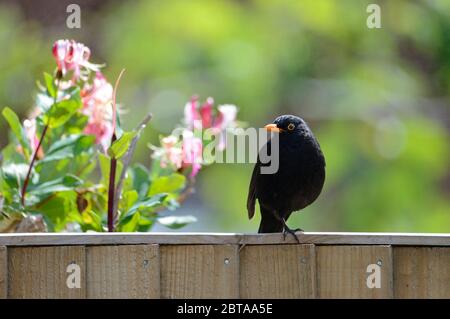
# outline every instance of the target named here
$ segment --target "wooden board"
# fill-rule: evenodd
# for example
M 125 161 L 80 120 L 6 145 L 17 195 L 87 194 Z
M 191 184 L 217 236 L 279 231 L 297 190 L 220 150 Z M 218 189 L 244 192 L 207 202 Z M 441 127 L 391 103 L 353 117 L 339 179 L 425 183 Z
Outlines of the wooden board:
M 436 247 L 394 247 L 394 276 L 395 298 L 441 298 L 450 299 L 450 248 Z
M 315 267 L 315 254 L 314 245 L 266 245 L 246 246 L 241 250 L 240 257 L 241 262 L 240 269 L 240 298 L 314 298 L 316 294 Z
M 63 246 L 59 247 L 24 247 L 8 248 L 8 298 L 28 298 L 32 299 L 41 298 L 85 298 L 86 291 L 85 282 L 85 251 L 83 246 Z M 67 271 L 70 264 L 75 264 L 79 266 L 81 279 L 80 280 L 81 284 L 80 288 L 68 288 L 67 281 L 69 274 Z
M 144 299 L 160 297 L 160 271 L 159 249 L 158 245 L 125 245 L 121 246 L 95 246 L 87 247 L 87 298 L 139 298 Z
M 6 299 L 7 297 L 7 282 L 8 284 L 7 275 L 7 250 L 5 246 L 0 246 L 0 299 Z
M 196 244 L 234 244 L 238 245 L 297 244 L 291 235 L 284 239 L 282 234 L 246 234 L 224 233 L 99 233 L 91 234 L 55 233 L 53 234 L 0 234 L 0 246 L 43 246 L 66 245 L 121 245 L 152 244 L 173 245 Z M 450 234 L 399 233 L 347 233 L 331 232 L 327 233 L 311 232 L 298 233 L 299 243 L 321 245 L 325 244 L 346 245 L 396 245 L 419 246 L 450 246 Z
M 317 264 L 317 289 L 319 298 L 393 298 L 393 270 L 392 249 L 388 246 L 316 246 Z M 368 277 L 374 272 L 368 272 L 368 266 L 374 264 L 380 266 L 380 288 L 369 288 L 367 284 Z
M 181 245 L 179 246 L 161 246 L 161 298 L 239 298 L 239 266 L 238 245 Z

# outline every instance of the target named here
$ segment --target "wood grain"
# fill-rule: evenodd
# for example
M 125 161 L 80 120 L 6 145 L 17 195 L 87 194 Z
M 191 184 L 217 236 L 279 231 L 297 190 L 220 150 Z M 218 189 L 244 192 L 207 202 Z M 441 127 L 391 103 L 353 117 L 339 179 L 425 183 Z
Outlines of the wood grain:
M 181 245 L 179 246 L 161 246 L 161 298 L 239 298 L 239 266 L 238 245 Z
M 245 234 L 223 233 L 154 233 L 115 233 L 75 234 L 71 233 L 39 234 L 0 234 L 0 246 L 33 246 L 78 245 L 121 245 L 152 244 L 173 245 L 196 244 L 234 244 L 238 245 L 297 244 L 290 235 L 284 239 L 282 234 Z M 321 245 L 325 244 L 348 245 L 396 245 L 419 246 L 450 246 L 450 234 L 397 233 L 344 233 L 332 232 L 328 233 L 312 232 L 298 233 L 299 243 Z
M 317 289 L 319 298 L 393 298 L 393 267 L 392 250 L 390 246 L 316 246 L 317 262 Z M 367 278 L 371 273 L 366 272 L 369 264 L 376 264 L 381 265 L 381 287 L 369 289 L 367 285 Z
M 84 298 L 86 293 L 85 280 L 85 251 L 83 246 L 63 246 L 59 247 L 20 247 L 8 248 L 8 298 L 28 298 L 32 299 L 49 298 L 53 299 L 62 298 Z M 67 283 L 68 276 L 67 269 L 68 265 L 76 263 L 80 268 L 81 272 L 81 288 L 68 288 Z
M 156 298 L 160 298 L 160 271 L 159 249 L 158 245 L 123 245 L 121 246 L 95 246 L 87 247 L 87 297 L 96 299 L 105 298 L 138 298 L 143 299 Z
M 241 250 L 240 257 L 241 262 L 240 269 L 240 298 L 314 298 L 316 294 L 315 265 L 315 252 L 314 245 L 266 245 L 246 246 Z
M 7 285 L 8 281 L 7 276 L 7 248 L 4 246 L 0 246 L 0 299 L 6 299 L 7 297 Z
M 394 247 L 394 278 L 395 298 L 441 298 L 450 299 L 450 248 L 436 247 Z

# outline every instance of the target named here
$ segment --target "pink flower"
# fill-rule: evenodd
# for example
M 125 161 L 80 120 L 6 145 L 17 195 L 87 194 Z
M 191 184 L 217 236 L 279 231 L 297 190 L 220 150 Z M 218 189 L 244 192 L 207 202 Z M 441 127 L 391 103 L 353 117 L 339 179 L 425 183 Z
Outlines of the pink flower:
M 218 114 L 215 120 L 213 127 L 223 130 L 230 127 L 235 127 L 236 123 L 237 109 L 235 105 L 231 105 L 227 104 L 228 105 L 220 105 L 218 108 Z
M 191 177 L 195 177 L 199 171 L 201 167 L 202 163 L 202 151 L 203 147 L 202 140 L 199 138 L 194 136 L 193 132 L 187 130 L 183 132 L 182 154 L 183 158 L 183 162 L 182 166 L 185 168 L 188 167 L 192 167 L 190 175 Z
M 105 150 L 108 148 L 113 131 L 111 120 L 111 106 L 110 104 L 112 100 L 113 90 L 112 86 L 100 72 L 96 72 L 96 75 L 93 81 L 93 84 L 86 84 L 81 93 L 83 105 L 83 113 L 89 117 L 88 123 L 83 133 L 95 135 L 97 144 L 101 144 Z
M 204 128 L 208 128 L 212 126 L 213 124 L 213 107 L 214 101 L 212 97 L 209 97 L 200 109 L 200 117 L 202 121 L 202 127 Z
M 232 105 L 220 105 L 218 108 L 218 114 L 215 120 L 213 127 L 218 130 L 218 137 L 219 141 L 217 145 L 218 150 L 224 150 L 226 147 L 226 128 L 232 128 L 236 126 L 236 120 L 237 110 L 236 106 Z
M 218 146 L 221 151 L 225 148 L 225 139 L 226 137 L 225 130 L 236 126 L 237 107 L 233 105 L 220 105 L 217 109 L 215 116 L 213 107 L 214 101 L 211 97 L 207 99 L 205 103 L 201 106 L 199 106 L 198 99 L 195 95 L 186 105 L 184 110 L 185 118 L 185 122 L 188 128 L 192 130 L 197 129 L 212 129 L 212 133 L 219 136 L 219 142 Z
M 162 168 L 170 166 L 178 170 L 191 169 L 190 174 L 191 178 L 196 176 L 204 163 L 203 159 L 203 140 L 194 134 L 198 129 L 207 129 L 212 130 L 212 134 L 216 135 L 219 139 L 218 148 L 222 151 L 225 147 L 225 130 L 236 126 L 236 118 L 237 110 L 234 105 L 221 105 L 216 109 L 214 109 L 214 100 L 210 97 L 200 106 L 198 101 L 198 97 L 194 96 L 185 106 L 184 112 L 186 128 L 182 129 L 181 134 L 181 139 L 173 135 L 166 137 L 161 140 L 161 147 L 154 147 L 153 157 L 159 159 Z
M 162 155 L 160 163 L 161 167 L 165 168 L 166 167 L 171 166 L 179 170 L 182 166 L 182 160 L 183 160 L 181 147 L 178 146 L 179 144 L 178 138 L 172 135 L 166 137 L 161 140 L 162 148 Z
M 88 76 L 81 74 L 82 67 L 88 70 L 92 70 L 97 71 L 99 66 L 89 63 L 90 53 L 91 55 L 90 49 L 83 44 L 77 42 L 73 40 L 59 40 L 54 43 L 52 50 L 54 56 L 56 60 L 57 66 L 59 71 L 61 71 L 63 76 L 69 71 L 73 71 L 73 76 L 72 80 L 76 81 L 80 78 L 86 80 Z
M 189 129 L 202 129 L 210 128 L 213 124 L 214 117 L 213 116 L 213 106 L 214 102 L 213 98 L 209 97 L 203 105 L 199 107 L 198 98 L 197 96 L 192 96 L 191 101 L 186 104 L 184 112 L 185 116 L 185 122 Z
M 193 96 L 190 102 L 188 102 L 185 106 L 184 112 L 185 120 L 186 125 L 191 129 L 193 129 L 195 124 L 199 122 L 200 116 L 200 115 L 197 110 L 198 106 L 198 98 L 197 96 Z
M 190 177 L 195 177 L 199 171 L 202 165 L 202 151 L 203 147 L 201 139 L 194 136 L 193 132 L 185 129 L 182 134 L 182 141 L 177 136 L 171 135 L 161 139 L 161 147 L 154 147 L 153 157 L 158 159 L 162 168 L 172 167 L 175 170 L 182 170 L 191 168 Z

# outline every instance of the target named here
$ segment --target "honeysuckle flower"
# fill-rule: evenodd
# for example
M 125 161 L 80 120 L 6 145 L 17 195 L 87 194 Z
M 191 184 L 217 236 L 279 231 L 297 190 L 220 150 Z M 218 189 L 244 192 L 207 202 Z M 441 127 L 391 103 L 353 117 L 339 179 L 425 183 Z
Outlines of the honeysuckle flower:
M 201 107 L 199 111 L 200 112 L 200 116 L 202 123 L 202 127 L 207 128 L 211 127 L 213 124 L 213 108 L 214 102 L 213 98 L 209 97 L 206 101 Z
M 101 144 L 105 150 L 108 148 L 113 131 L 111 119 L 111 104 L 113 93 L 113 87 L 106 79 L 101 72 L 96 72 L 96 74 L 92 84 L 86 84 L 80 94 L 82 99 L 83 107 L 83 113 L 89 117 L 88 123 L 83 132 L 87 134 L 95 135 L 97 144 Z
M 236 127 L 236 122 L 237 108 L 233 105 L 221 105 L 214 109 L 214 100 L 210 97 L 200 106 L 197 96 L 193 96 L 190 102 L 185 105 L 184 112 L 184 121 L 185 127 L 180 130 L 177 135 L 173 134 L 161 139 L 161 147 L 152 147 L 153 151 L 153 157 L 158 159 L 161 167 L 165 168 L 171 167 L 177 170 L 191 169 L 190 173 L 190 177 L 195 177 L 204 164 L 203 159 L 203 141 L 196 132 L 200 129 L 206 129 L 219 140 L 217 146 L 219 150 L 223 150 L 226 145 L 225 141 L 226 137 L 226 129 Z
M 83 44 L 77 42 L 73 40 L 57 40 L 54 44 L 52 50 L 54 56 L 57 64 L 58 70 L 62 73 L 63 77 L 69 71 L 73 71 L 73 75 L 72 80 L 76 81 L 81 77 L 83 81 L 87 79 L 87 74 L 82 73 L 82 69 L 85 69 L 87 71 L 98 71 L 99 66 L 89 62 L 90 55 L 91 53 L 89 48 Z
M 195 177 L 199 171 L 202 165 L 202 158 L 203 160 L 202 153 L 203 147 L 202 140 L 199 138 L 194 136 L 193 132 L 188 130 L 183 131 L 182 152 L 182 156 L 183 160 L 182 165 L 183 168 L 191 167 L 191 171 L 190 176 Z
M 206 102 L 200 106 L 199 105 L 198 96 L 193 96 L 190 101 L 185 106 L 184 112 L 185 118 L 185 123 L 189 129 L 207 129 L 212 127 L 214 122 L 213 109 L 214 101 L 212 97 L 207 98 Z
M 227 104 L 228 105 L 220 105 L 218 108 L 218 114 L 215 120 L 213 127 L 218 130 L 218 137 L 219 143 L 218 141 L 217 147 L 220 151 L 224 150 L 226 146 L 226 129 L 236 127 L 236 123 L 237 109 L 235 105 L 231 105 Z
M 213 110 L 214 101 L 210 96 L 203 105 L 199 106 L 198 99 L 195 95 L 185 106 L 184 112 L 185 118 L 185 123 L 189 129 L 193 130 L 198 129 L 209 129 L 212 134 L 218 135 L 219 141 L 218 146 L 219 150 L 223 150 L 225 147 L 225 141 L 226 137 L 225 130 L 236 126 L 237 107 L 233 105 L 219 105 L 214 115 L 214 108 Z
M 234 127 L 236 126 L 236 123 L 237 109 L 235 105 L 225 104 L 227 105 L 220 105 L 218 108 L 218 114 L 215 120 L 213 127 L 223 130 L 227 128 Z
M 200 115 L 197 109 L 198 109 L 198 98 L 197 96 L 193 96 L 189 102 L 185 104 L 184 113 L 184 117 L 185 123 L 188 127 L 189 129 L 193 129 L 195 124 L 199 122 L 200 116 Z
M 152 147 L 153 151 L 154 151 L 152 157 L 158 159 L 161 167 L 164 168 L 170 167 L 176 170 L 183 170 L 191 168 L 190 177 L 195 177 L 199 171 L 202 165 L 202 152 L 203 148 L 202 141 L 200 138 L 194 136 L 193 132 L 189 130 L 184 130 L 180 138 L 174 135 L 170 135 L 161 139 L 161 147 Z
M 176 169 L 180 169 L 182 167 L 182 163 L 183 159 L 182 152 L 178 138 L 175 136 L 171 135 L 161 139 L 162 151 L 163 155 L 161 159 L 160 165 L 164 168 L 170 166 Z

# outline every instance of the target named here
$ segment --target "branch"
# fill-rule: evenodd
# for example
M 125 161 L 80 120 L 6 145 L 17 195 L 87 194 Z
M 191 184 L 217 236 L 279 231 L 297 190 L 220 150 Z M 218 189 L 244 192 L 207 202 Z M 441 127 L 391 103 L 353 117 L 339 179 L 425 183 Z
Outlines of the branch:
M 115 184 L 117 163 L 117 159 L 112 155 L 110 163 L 109 181 L 108 192 L 108 208 L 107 217 L 108 231 L 113 233 L 114 229 L 114 210 Z M 113 112 L 112 124 L 112 128 L 113 132 L 111 138 L 111 146 L 115 142 L 117 138 L 116 133 L 117 117 L 116 119 L 117 113 L 117 108 L 116 101 L 117 89 L 125 69 L 122 69 L 116 81 L 113 92 L 112 110 Z
M 108 231 L 113 233 L 114 229 L 114 220 L 113 215 L 114 199 L 115 179 L 116 175 L 117 159 L 114 157 L 112 157 L 110 163 L 109 181 L 108 194 L 108 215 L 107 219 L 108 223 Z M 112 136 L 111 145 L 116 139 L 116 135 L 114 132 Z
M 152 114 L 148 113 L 147 115 L 136 128 L 137 133 L 135 137 L 131 140 L 130 146 L 126 154 L 123 159 L 123 168 L 116 187 L 114 203 L 113 209 L 114 211 L 114 220 L 117 221 L 118 205 L 123 186 L 124 181 L 126 177 L 126 173 L 128 168 L 131 163 L 132 158 L 137 145 L 138 140 L 141 132 L 152 118 Z

